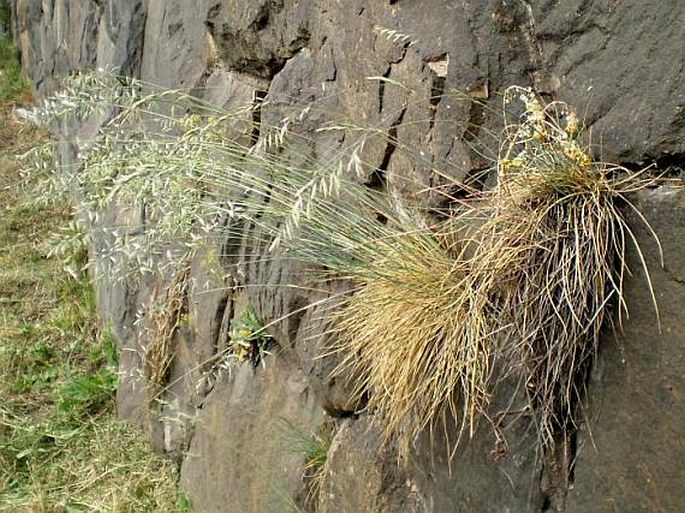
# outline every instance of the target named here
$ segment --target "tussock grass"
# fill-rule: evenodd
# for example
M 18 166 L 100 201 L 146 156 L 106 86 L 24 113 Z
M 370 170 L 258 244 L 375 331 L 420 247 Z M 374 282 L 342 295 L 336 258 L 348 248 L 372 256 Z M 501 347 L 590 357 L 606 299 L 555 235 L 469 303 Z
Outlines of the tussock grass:
M 378 137 L 400 149 L 400 144 L 385 130 L 342 122 L 323 123 L 316 133 L 343 132 L 346 145 L 323 159 L 310 150 L 313 143 L 297 131 L 298 123 L 317 110 L 313 104 L 275 126 L 254 125 L 254 109 L 268 108 L 268 101 L 234 112 L 224 112 L 181 93 L 150 90 L 149 84 L 84 74 L 43 109 L 49 118 L 102 114 L 108 119 L 100 137 L 86 153 L 82 170 L 65 170 L 89 201 L 82 204 L 86 217 L 97 220 L 100 211 L 113 203 L 139 209 L 143 203 L 149 215 L 135 226 L 113 227 L 114 245 L 110 254 L 123 254 L 135 270 L 159 268 L 149 256 L 167 253 L 170 263 L 216 237 L 239 239 L 255 259 L 295 258 L 320 271 L 322 278 L 346 279 L 355 293 L 332 299 L 341 372 L 351 370 L 359 399 L 369 396 L 367 409 L 382 417 L 386 440 L 397 440 L 404 454 L 421 433 L 443 419 L 453 418 L 460 434 L 473 434 L 481 418 L 496 424 L 489 403 L 502 379 L 512 376 L 520 381 L 543 446 L 551 443 L 558 432 L 575 428 L 581 417 L 584 379 L 612 307 L 617 308 L 619 324 L 627 312 L 622 283 L 629 270 L 624 255 L 628 244 L 639 247 L 621 212 L 631 208 L 629 193 L 660 183 L 652 175 L 593 160 L 573 111 L 563 103 L 542 104 L 529 90 L 514 86 L 504 93 L 504 126 L 492 163 L 498 183 L 483 193 L 435 169 L 443 184 L 435 193 L 447 197 L 450 186 L 471 193 L 468 198 L 449 198 L 449 214 L 435 219 L 417 203 L 391 190 L 368 186 L 378 166 L 364 161 L 365 146 Z M 258 127 L 262 135 L 256 142 L 251 136 Z M 171 242 L 183 251 L 169 253 Z
M 340 313 L 338 351 L 345 355 L 341 368 L 352 367 L 353 374 L 361 377 L 356 385 L 359 397 L 370 390 L 369 408 L 384 416 L 383 425 L 387 435 L 402 434 L 406 440 L 412 440 L 449 406 L 456 414 L 455 389 L 460 391 L 463 409 L 458 418 L 474 419 L 486 399 L 484 384 L 489 373 L 491 344 L 487 344 L 488 326 L 477 317 L 485 310 L 484 297 L 479 298 L 470 287 L 463 268 L 433 239 L 426 234 L 420 235 L 403 236 L 400 244 L 386 255 L 386 259 L 376 263 L 375 273 L 368 276 L 358 292 L 349 298 Z
M 508 367 L 520 375 L 529 397 L 529 411 L 535 419 L 543 444 L 551 443 L 555 433 L 575 427 L 579 417 L 588 366 L 598 346 L 610 306 L 617 305 L 619 324 L 628 310 L 623 293 L 623 280 L 629 269 L 624 257 L 627 244 L 634 244 L 641 256 L 639 246 L 623 216 L 621 208 L 632 208 L 627 193 L 659 184 L 658 178 L 602 162 L 594 162 L 583 143 L 575 114 L 567 105 L 559 102 L 544 105 L 525 89 L 509 88 L 504 102 L 518 101 L 524 104 L 524 111 L 517 123 L 507 126 L 502 155 L 498 161 L 498 186 L 489 194 L 486 219 L 477 232 L 479 242 L 470 262 L 470 271 L 480 291 L 492 298 L 498 318 L 491 320 L 500 330 L 498 349 Z M 643 259 L 638 265 L 647 266 Z
M 544 106 L 527 90 L 515 87 L 506 91 L 505 102 L 522 102 L 524 114 L 506 128 L 497 165 L 498 183 L 494 189 L 459 202 L 459 207 L 445 225 L 421 237 L 433 241 L 432 245 L 418 242 L 415 234 L 404 235 L 386 260 L 374 261 L 372 268 L 381 267 L 376 276 L 370 274 L 343 309 L 339 351 L 346 355 L 343 367 L 352 367 L 362 378 L 358 392 L 370 391 L 369 408 L 383 416 L 386 439 L 398 437 L 402 451 L 423 431 L 448 415 L 472 435 L 478 420 L 493 418 L 488 406 L 500 378 L 513 375 L 520 379 L 528 398 L 527 412 L 533 417 L 543 445 L 552 444 L 555 434 L 575 428 L 580 418 L 586 372 L 599 343 L 610 306 L 617 305 L 619 322 L 627 312 L 622 282 L 629 269 L 624 257 L 626 244 L 638 244 L 620 209 L 631 207 L 627 194 L 660 182 L 647 174 L 592 160 L 581 139 L 574 113 L 562 102 Z

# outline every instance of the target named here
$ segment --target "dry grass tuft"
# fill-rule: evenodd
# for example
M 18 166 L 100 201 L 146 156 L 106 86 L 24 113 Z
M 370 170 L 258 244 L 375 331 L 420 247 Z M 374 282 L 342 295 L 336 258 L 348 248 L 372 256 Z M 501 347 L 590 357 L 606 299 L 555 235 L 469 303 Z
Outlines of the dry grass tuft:
M 617 303 L 619 323 L 627 310 L 623 294 L 623 278 L 629 271 L 624 256 L 627 243 L 638 244 L 618 207 L 631 205 L 626 193 L 655 185 L 658 179 L 603 162 L 592 162 L 588 148 L 582 144 L 575 114 L 563 103 L 541 104 L 527 89 L 509 88 L 504 101 L 520 101 L 526 106 L 519 122 L 507 127 L 504 151 L 498 162 L 499 184 L 490 195 L 488 216 L 478 231 L 479 243 L 470 262 L 470 270 L 480 291 L 490 297 L 499 318 L 491 320 L 500 330 L 498 349 L 508 368 L 520 375 L 528 394 L 529 406 L 544 445 L 551 443 L 555 433 L 576 427 L 588 365 L 596 351 L 609 307 Z
M 370 392 L 369 408 L 383 417 L 386 439 L 397 438 L 404 451 L 418 435 L 448 413 L 456 419 L 461 432 L 473 433 L 478 419 L 489 418 L 488 406 L 497 382 L 492 371 L 496 364 L 501 374 L 519 376 L 527 391 L 529 411 L 534 418 L 543 446 L 552 442 L 555 433 L 576 427 L 589 362 L 595 353 L 610 305 L 618 303 L 619 321 L 626 312 L 622 280 L 629 271 L 624 256 L 627 243 L 638 244 L 618 207 L 631 204 L 625 194 L 656 184 L 656 179 L 602 162 L 593 162 L 581 141 L 575 115 L 562 102 L 543 106 L 527 89 L 510 88 L 504 102 L 523 102 L 522 118 L 507 126 L 497 167 L 499 180 L 495 189 L 463 202 L 450 220 L 429 233 L 408 233 L 395 239 L 385 258 L 371 262 L 357 293 L 348 300 L 341 314 L 339 351 L 346 356 L 341 368 L 352 367 L 354 375 L 362 376 L 357 389 L 359 394 Z
M 157 287 L 150 298 L 149 305 L 145 313 L 145 327 L 141 330 L 143 354 L 143 370 L 147 385 L 148 398 L 150 402 L 154 402 L 165 387 L 170 366 L 174 357 L 173 344 L 175 334 L 187 310 L 186 302 L 190 271 L 189 263 L 181 264 L 175 273 L 170 285 L 164 288 L 161 293 L 162 297 L 160 301 Z
M 406 440 L 412 440 L 448 407 L 455 412 L 459 409 L 459 418 L 474 420 L 487 401 L 486 383 L 489 375 L 490 353 L 493 345 L 488 343 L 487 323 L 478 317 L 487 311 L 487 297 L 476 295 L 460 262 L 449 257 L 444 248 L 425 234 L 403 237 L 397 253 L 389 252 L 386 259 L 378 262 L 362 287 L 349 300 L 340 314 L 338 350 L 346 355 L 342 365 L 354 367 L 354 374 L 361 377 L 357 384 L 358 395 L 370 391 L 369 407 L 383 415 L 387 435 L 402 433 Z M 454 390 L 461 391 L 461 407 L 455 403 Z

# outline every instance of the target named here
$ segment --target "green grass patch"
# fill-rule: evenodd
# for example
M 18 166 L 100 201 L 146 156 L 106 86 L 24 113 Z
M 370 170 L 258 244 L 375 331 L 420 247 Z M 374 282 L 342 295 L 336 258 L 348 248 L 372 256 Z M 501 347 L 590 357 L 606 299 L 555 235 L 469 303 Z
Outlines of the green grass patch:
M 8 32 L 5 36 L 0 36 L 0 101 L 10 101 L 29 102 L 32 96 L 31 89 L 27 79 L 23 75 L 18 61 L 19 55 L 19 51 Z
M 15 51 L 4 39 L 0 44 L 3 74 L 0 78 L 0 108 L 3 112 L 0 122 L 0 281 L 0 403 L 0 511 L 76 512 L 83 511 L 190 511 L 189 501 L 179 491 L 177 470 L 172 462 L 152 452 L 145 436 L 116 418 L 114 395 L 116 389 L 118 360 L 116 343 L 109 330 L 98 328 L 94 292 L 86 274 L 73 266 L 70 274 L 64 272 L 64 258 L 51 256 L 49 240 L 55 230 L 71 222 L 71 208 L 65 204 L 39 206 L 32 202 L 31 183 L 27 183 L 14 156 L 28 149 L 43 137 L 33 128 L 25 126 L 12 112 L 12 100 L 26 88 L 19 77 Z M 72 255 L 71 262 L 83 262 L 83 255 Z

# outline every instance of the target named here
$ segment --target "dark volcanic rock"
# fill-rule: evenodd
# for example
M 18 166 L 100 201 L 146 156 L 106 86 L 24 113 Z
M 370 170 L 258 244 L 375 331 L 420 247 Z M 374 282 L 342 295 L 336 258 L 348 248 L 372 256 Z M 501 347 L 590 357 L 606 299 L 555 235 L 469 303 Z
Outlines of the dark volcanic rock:
M 85 2 L 76 9 L 72 9 L 69 0 L 58 0 L 54 2 L 43 2 L 39 0 L 19 0 L 11 3 L 14 22 L 15 36 L 19 44 L 23 67 L 39 91 L 46 92 L 54 89 L 56 80 L 60 77 L 82 68 L 92 68 L 97 61 L 99 29 L 102 18 L 102 9 L 94 2 Z
M 241 107 L 267 95 L 261 122 L 275 125 L 308 109 L 308 115 L 292 129 L 306 138 L 297 150 L 318 163 L 346 163 L 356 134 L 317 130 L 340 119 L 379 130 L 365 142 L 363 156 L 377 180 L 376 186 L 431 207 L 440 207 L 444 198 L 433 190 L 450 176 L 478 188 L 489 182 L 476 176 L 492 164 L 501 127 L 501 93 L 510 85 L 531 86 L 546 99 L 568 100 L 588 123 L 598 155 L 631 165 L 654 161 L 682 171 L 685 152 L 685 82 L 681 78 L 685 64 L 685 6 L 681 0 L 543 0 L 486 0 L 478 2 L 387 0 L 82 0 L 12 0 L 12 24 L 26 71 L 42 95 L 53 91 L 59 77 L 81 68 L 112 67 L 163 87 L 184 89 L 220 106 Z M 628 278 L 626 296 L 631 315 L 617 341 L 608 333 L 588 384 L 590 421 L 568 448 L 572 469 L 568 485 L 538 453 L 525 420 L 506 426 L 509 447 L 503 454 L 485 425 L 448 462 L 441 433 L 419 439 L 408 461 L 398 462 L 394 448 L 381 446 L 376 418 L 352 397 L 350 378 L 329 373 L 337 366 L 330 324 L 321 320 L 325 299 L 346 291 L 344 283 L 321 283 L 314 270 L 264 255 L 269 244 L 249 244 L 242 235 L 218 243 L 193 262 L 187 300 L 189 322 L 174 336 L 175 355 L 162 405 L 149 403 L 142 374 L 141 329 L 135 315 L 164 281 L 145 281 L 135 286 L 101 279 L 96 287 L 103 320 L 110 322 L 122 350 L 119 414 L 150 431 L 157 446 L 182 460 L 182 481 L 198 511 L 280 512 L 302 501 L 303 455 L 294 454 L 278 427 L 283 417 L 305 432 L 314 433 L 327 413 L 339 419 L 315 510 L 323 512 L 570 512 L 685 511 L 682 467 L 684 431 L 682 305 L 685 295 L 683 194 L 659 190 L 641 195 L 637 204 L 662 238 L 666 267 L 661 270 L 653 241 L 635 214 L 630 220 L 646 256 L 661 308 L 662 332 L 658 330 L 636 253 L 628 255 L 634 275 Z M 255 370 L 246 363 L 215 375 L 234 316 L 247 305 L 255 309 L 275 339 L 274 354 Z M 78 148 L 70 140 L 92 138 L 98 126 L 70 127 L 61 143 L 61 163 L 74 164 Z M 127 214 L 114 207 L 102 217 L 110 224 L 121 223 Z M 94 228 L 94 255 L 105 246 L 107 234 Z M 97 258 L 96 274 L 106 275 L 108 260 Z M 287 157 L 295 164 L 304 158 L 294 152 Z M 462 94 L 482 102 L 463 101 Z M 305 305 L 322 301 L 306 312 Z
M 535 14 L 534 31 L 544 64 L 558 89 L 561 98 L 567 100 L 583 113 L 594 132 L 594 140 L 601 145 L 604 158 L 609 160 L 636 161 L 648 156 L 657 157 L 664 153 L 683 153 L 685 149 L 685 83 L 681 77 L 685 61 L 682 50 L 685 45 L 685 32 L 679 29 L 685 22 L 685 7 L 682 2 L 654 0 L 602 1 L 590 2 L 575 0 L 561 3 L 544 2 Z
M 420 491 L 405 472 L 397 464 L 397 455 L 394 450 L 381 444 L 378 428 L 368 416 L 357 419 L 350 419 L 343 422 L 329 451 L 320 490 L 317 511 L 324 513 L 351 513 L 364 512 L 393 513 L 397 512 L 410 513 L 422 513 L 428 511 L 423 497 Z
M 285 62 L 308 44 L 310 35 L 308 25 L 310 1 L 286 0 L 258 0 L 246 3 L 240 0 L 225 0 L 221 2 L 212 2 L 207 17 L 206 24 L 217 45 L 220 57 L 230 69 L 247 73 L 266 78 L 271 78 L 284 67 Z
M 428 433 L 421 437 L 413 451 L 411 459 L 412 478 L 425 497 L 428 511 L 432 513 L 451 512 L 458 513 L 481 512 L 511 512 L 530 513 L 544 511 L 546 493 L 541 485 L 543 478 L 542 463 L 531 419 L 512 415 L 513 419 L 504 418 L 499 426 L 507 441 L 506 449 L 499 443 L 488 423 L 482 421 L 472 439 L 467 432 L 454 448 L 458 434 L 452 422 L 444 428 L 439 424 L 432 435 Z M 502 398 L 510 398 L 516 391 L 513 385 L 500 388 Z M 506 405 L 501 403 L 490 408 L 495 413 Z
M 659 306 L 661 329 L 657 327 L 652 298 L 646 285 L 644 271 L 634 250 L 629 255 L 633 271 L 626 284 L 626 297 L 631 313 L 619 338 L 606 337 L 589 384 L 591 402 L 589 423 L 580 436 L 573 488 L 569 491 L 567 511 L 579 513 L 685 511 L 685 471 L 681 462 L 684 451 L 685 401 L 685 318 L 683 314 L 685 293 L 685 193 L 665 188 L 639 194 L 637 205 L 659 237 L 663 246 L 665 266 L 660 268 L 658 247 L 645 225 L 633 215 L 632 224 L 648 263 L 650 275 Z
M 247 362 L 224 373 L 216 383 L 212 392 L 207 398 L 195 423 L 195 433 L 181 469 L 181 482 L 192 499 L 195 510 L 210 512 L 234 512 L 287 511 L 294 491 L 302 488 L 303 457 L 291 430 L 292 426 L 306 434 L 312 433 L 323 420 L 323 412 L 317 404 L 303 375 L 276 356 L 266 358 L 265 367 L 254 368 Z

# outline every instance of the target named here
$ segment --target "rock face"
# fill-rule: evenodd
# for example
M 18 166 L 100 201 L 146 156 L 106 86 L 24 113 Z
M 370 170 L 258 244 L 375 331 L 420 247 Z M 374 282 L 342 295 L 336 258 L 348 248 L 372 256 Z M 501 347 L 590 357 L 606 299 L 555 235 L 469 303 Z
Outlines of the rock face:
M 663 246 L 665 265 L 663 269 L 653 264 L 650 271 L 660 308 L 661 330 L 655 329 L 655 317 L 650 298 L 644 289 L 644 278 L 638 270 L 627 284 L 627 294 L 631 302 L 631 316 L 620 339 L 606 341 L 590 381 L 592 420 L 580 437 L 573 489 L 569 493 L 567 503 L 568 511 L 583 512 L 636 511 L 681 511 L 685 505 L 685 472 L 676 462 L 682 450 L 683 410 L 679 407 L 683 391 L 683 349 L 685 345 L 682 335 L 683 274 L 685 264 L 682 260 L 685 196 L 679 192 L 664 190 L 641 194 L 637 204 L 659 235 Z M 645 227 L 634 218 L 637 236 L 642 240 L 648 261 L 657 262 L 659 258 L 658 248 L 647 232 Z
M 635 253 L 629 256 L 635 271 L 626 284 L 630 315 L 618 337 L 607 334 L 588 384 L 590 421 L 570 445 L 571 474 L 566 481 L 540 456 L 524 426 L 511 427 L 509 452 L 498 456 L 491 434 L 479 432 L 452 460 L 437 450 L 442 434 L 426 435 L 400 465 L 392 447 L 381 445 L 375 415 L 359 412 L 345 383 L 328 375 L 336 363 L 326 356 L 326 326 L 316 309 L 301 311 L 325 292 L 305 292 L 313 277 L 293 264 L 249 258 L 266 248 L 233 247 L 240 243 L 228 239 L 192 263 L 187 324 L 174 335 L 174 358 L 162 407 L 152 407 L 141 384 L 144 337 L 135 315 L 164 284 L 151 282 L 136 287 L 100 282 L 97 294 L 103 317 L 112 323 L 123 353 L 118 403 L 121 415 L 148 430 L 156 445 L 179 460 L 183 483 L 197 511 L 272 512 L 304 510 L 326 512 L 685 512 L 685 475 L 680 461 L 685 454 L 683 302 L 685 298 L 685 193 L 660 189 L 640 196 L 637 204 L 662 241 L 666 265 L 661 269 L 655 243 L 636 215 L 633 220 L 636 238 L 641 242 L 662 311 L 659 331 Z M 322 160 L 345 145 L 338 135 L 315 130 L 329 118 L 350 119 L 392 135 L 366 144 L 364 160 L 377 163 L 389 191 L 435 205 L 441 199 L 421 191 L 443 183 L 445 174 L 479 187 L 475 176 L 486 167 L 496 141 L 488 135 L 501 129 L 499 94 L 510 84 L 530 86 L 546 98 L 566 100 L 581 111 L 603 158 L 632 167 L 653 163 L 680 174 L 685 153 L 685 82 L 681 78 L 685 62 L 685 6 L 681 0 L 579 0 L 559 1 L 490 0 L 478 2 L 387 0 L 134 0 L 12 0 L 12 22 L 25 69 L 42 95 L 56 90 L 58 77 L 83 68 L 110 67 L 164 87 L 187 90 L 221 106 L 238 106 L 266 96 L 270 104 L 261 114 L 271 124 L 314 104 L 303 130 L 311 137 L 311 151 Z M 256 369 L 246 363 L 206 380 L 207 362 L 226 345 L 230 324 L 248 304 L 271 326 L 278 347 Z M 312 433 L 332 427 L 334 437 L 312 495 L 312 479 L 302 480 L 304 457 L 281 427 Z M 458 101 L 455 90 L 483 100 L 483 104 Z M 61 159 L 68 164 L 76 155 L 66 144 Z M 77 127 L 79 136 L 93 135 L 98 127 Z M 123 213 L 111 211 L 113 222 Z

